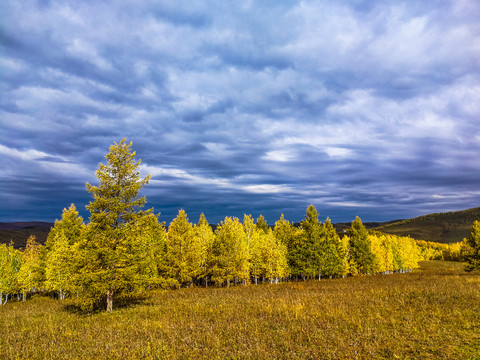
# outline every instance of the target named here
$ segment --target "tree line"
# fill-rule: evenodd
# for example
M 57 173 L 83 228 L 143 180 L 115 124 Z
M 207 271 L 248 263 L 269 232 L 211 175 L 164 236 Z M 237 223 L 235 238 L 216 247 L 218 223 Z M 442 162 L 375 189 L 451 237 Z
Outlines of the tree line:
M 309 205 L 303 220 L 297 228 L 282 216 L 271 229 L 262 216 L 255 220 L 249 215 L 245 215 L 242 221 L 234 217 L 227 217 L 213 230 L 203 213 L 196 224 L 191 223 L 184 210 L 180 210 L 176 218 L 166 227 L 151 210 L 142 210 L 145 203 L 145 197 L 138 197 L 139 190 L 149 181 L 150 177 L 140 178 L 139 172 L 140 160 L 135 162 L 135 154 L 124 140 L 113 145 L 106 156 L 107 164 L 100 164 L 96 174 L 99 181 L 98 187 L 87 183 L 87 189 L 94 198 L 87 207 L 91 215 L 86 225 L 73 204 L 63 211 L 61 220 L 56 220 L 43 247 L 30 237 L 23 251 L 15 250 L 12 245 L 0 244 L 0 302 L 4 303 L 13 296 L 25 300 L 28 294 L 40 291 L 49 292 L 62 300 L 69 297 L 73 303 L 87 310 L 105 301 L 107 311 L 112 311 L 114 296 L 156 288 L 176 288 L 194 286 L 228 286 L 240 284 L 276 283 L 293 279 L 316 279 L 410 271 L 418 266 L 418 262 L 434 255 L 430 247 L 418 243 L 412 238 L 367 231 L 357 216 L 346 234 L 340 239 L 328 217 L 322 224 L 315 206 Z

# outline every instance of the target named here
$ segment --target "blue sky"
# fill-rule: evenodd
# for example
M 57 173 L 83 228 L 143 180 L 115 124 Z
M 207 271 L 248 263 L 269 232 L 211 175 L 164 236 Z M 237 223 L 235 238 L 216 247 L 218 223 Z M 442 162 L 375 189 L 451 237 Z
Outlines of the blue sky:
M 3 1 L 0 7 L 0 184 L 0 221 L 33 220 L 53 221 L 73 202 L 86 218 L 85 206 L 91 200 L 84 183 L 96 183 L 95 171 L 112 143 L 127 137 L 142 160 L 142 174 L 152 174 L 152 182 L 143 189 L 149 206 L 162 213 L 160 220 L 169 222 L 182 207 L 194 223 L 202 211 L 213 224 L 227 216 L 264 215 L 271 224 L 283 213 L 288 220 L 300 221 L 311 202 L 317 207 L 322 220 L 329 216 L 334 222 L 351 221 L 357 214 L 365 221 L 389 220 L 480 206 L 480 3 L 476 1 L 243 1 Z

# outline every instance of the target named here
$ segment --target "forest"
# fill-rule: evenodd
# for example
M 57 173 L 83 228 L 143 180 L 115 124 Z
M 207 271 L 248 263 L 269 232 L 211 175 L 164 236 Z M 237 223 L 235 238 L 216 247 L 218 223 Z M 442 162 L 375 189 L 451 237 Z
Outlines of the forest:
M 262 215 L 255 220 L 248 214 L 242 219 L 227 217 L 213 230 L 203 213 L 196 224 L 191 223 L 185 211 L 180 209 L 177 216 L 167 227 L 151 209 L 142 211 L 147 199 L 138 195 L 141 188 L 149 182 L 151 177 L 141 178 L 139 174 L 140 160 L 136 161 L 132 145 L 124 140 L 111 146 L 105 164 L 100 164 L 96 174 L 99 185 L 86 185 L 93 198 L 87 207 L 91 215 L 88 224 L 80 217 L 75 205 L 63 210 L 62 218 L 56 221 L 44 246 L 36 242 L 34 237 L 29 238 L 25 249 L 17 250 L 11 245 L 0 244 L 0 303 L 4 304 L 11 299 L 24 300 L 36 293 L 47 293 L 84 311 L 90 311 L 104 307 L 108 311 L 113 311 L 114 299 L 155 289 L 173 289 L 203 286 L 225 287 L 264 283 L 278 283 L 288 281 L 409 272 L 418 267 L 420 261 L 448 256 L 459 261 L 461 252 L 468 263 L 470 269 L 478 268 L 477 250 L 480 245 L 480 225 L 475 221 L 470 237 L 462 243 L 447 245 L 415 240 L 411 238 L 367 230 L 358 216 L 342 238 L 337 234 L 329 218 L 321 222 L 315 206 L 309 205 L 299 226 L 295 226 L 282 216 L 272 227 L 268 225 Z

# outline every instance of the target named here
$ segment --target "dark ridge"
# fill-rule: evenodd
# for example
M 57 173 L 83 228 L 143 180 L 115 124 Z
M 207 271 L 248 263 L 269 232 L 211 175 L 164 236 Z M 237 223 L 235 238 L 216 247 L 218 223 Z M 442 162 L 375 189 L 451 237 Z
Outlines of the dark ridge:
M 12 241 L 15 248 L 25 248 L 26 244 L 28 238 L 32 235 L 36 237 L 36 241 L 41 244 L 45 244 L 48 234 L 51 228 L 55 224 L 46 222 L 39 222 L 36 221 L 32 222 L 22 222 L 4 223 L 0 223 L 0 243 L 4 243 L 8 244 Z
M 49 228 L 53 226 L 54 225 L 53 223 L 37 221 L 32 221 L 30 222 L 12 222 L 8 223 L 0 222 L 0 230 L 10 230 L 12 231 L 27 228 L 43 227 L 47 227 Z

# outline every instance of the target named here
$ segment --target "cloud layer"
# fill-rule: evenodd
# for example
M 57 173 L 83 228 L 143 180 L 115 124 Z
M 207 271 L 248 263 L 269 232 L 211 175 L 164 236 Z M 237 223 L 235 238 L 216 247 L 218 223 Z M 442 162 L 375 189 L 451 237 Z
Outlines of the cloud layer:
M 125 137 L 133 141 L 144 174 L 152 173 L 152 181 L 144 190 L 148 202 L 168 223 L 182 207 L 194 222 L 203 210 L 210 222 L 219 222 L 225 215 L 264 214 L 271 224 L 283 213 L 289 220 L 300 221 L 309 203 L 316 205 L 322 217 L 330 216 L 335 221 L 348 221 L 358 214 L 365 220 L 386 220 L 480 205 L 480 27 L 480 5 L 470 1 L 394 1 L 346 2 L 310 1 L 267 2 L 179 1 L 146 2 L 5 1 L 0 29 L 1 121 L 0 143 L 1 165 L 0 221 L 27 220 L 52 220 L 59 217 L 63 208 L 74 202 L 81 211 L 90 199 L 84 182 L 96 182 L 94 174 L 110 144 Z

